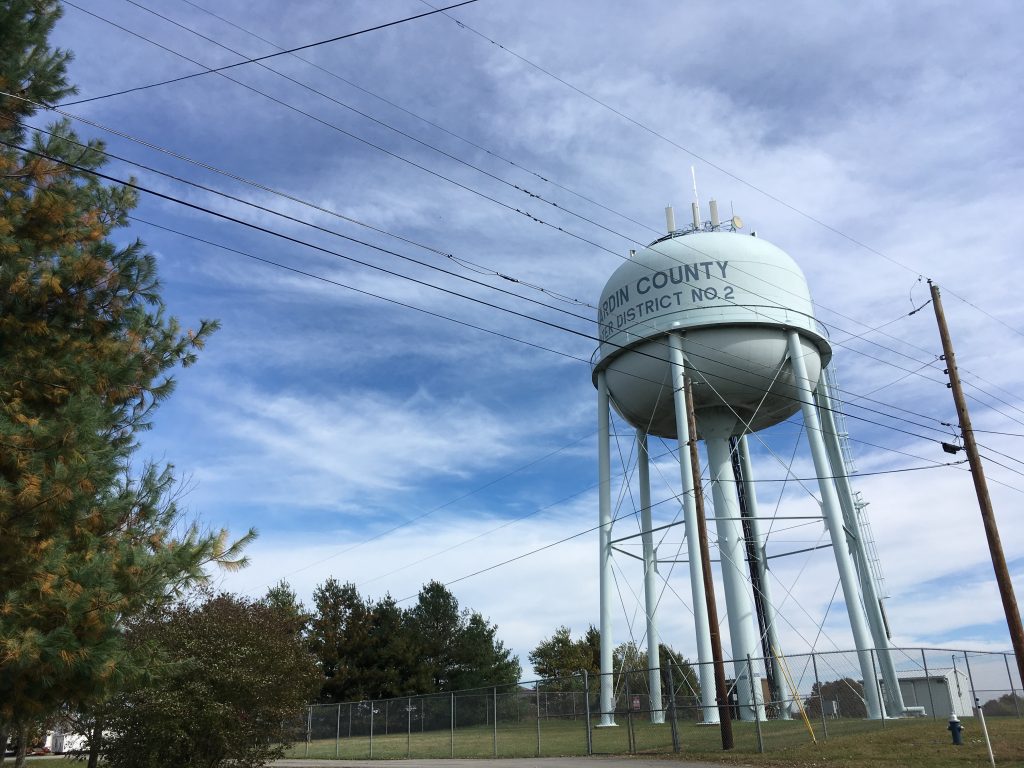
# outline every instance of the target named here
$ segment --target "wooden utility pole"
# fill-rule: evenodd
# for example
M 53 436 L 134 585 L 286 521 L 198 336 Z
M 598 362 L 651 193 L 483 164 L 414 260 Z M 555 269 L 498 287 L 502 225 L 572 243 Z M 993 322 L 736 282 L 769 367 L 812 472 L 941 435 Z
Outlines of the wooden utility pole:
M 734 749 L 734 739 L 727 693 L 725 672 L 715 592 L 713 584 L 702 487 L 700 462 L 697 447 L 697 430 L 690 378 L 686 377 L 685 397 L 690 433 L 688 441 L 693 480 L 699 543 L 701 555 L 704 586 L 710 632 L 716 691 L 716 699 L 720 720 L 721 737 L 723 750 Z
M 972 475 L 994 569 L 1020 677 L 1024 681 L 1024 630 L 1011 579 L 1009 574 L 975 437 L 957 369 L 954 352 L 943 310 L 938 286 L 929 280 L 931 296 L 938 325 L 949 379 L 958 415 L 960 428 Z

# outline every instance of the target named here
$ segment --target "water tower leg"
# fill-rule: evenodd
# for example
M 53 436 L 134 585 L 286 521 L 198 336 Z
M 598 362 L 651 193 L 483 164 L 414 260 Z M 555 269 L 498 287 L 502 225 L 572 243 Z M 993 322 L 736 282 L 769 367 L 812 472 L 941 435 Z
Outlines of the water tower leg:
M 599 576 L 600 630 L 600 726 L 614 726 L 613 661 L 613 647 L 611 631 L 611 591 L 612 584 L 611 561 L 611 488 L 609 396 L 604 371 L 598 374 L 597 384 L 598 396 L 598 449 L 599 471 Z
M 760 689 L 760 678 L 751 681 L 747 657 L 760 657 L 759 649 L 753 629 L 755 620 L 753 602 L 744 570 L 746 565 L 746 550 L 729 440 L 737 419 L 729 414 L 723 418 L 713 414 L 702 415 L 702 434 L 708 451 L 718 542 L 726 601 L 734 669 L 740 708 L 740 720 L 764 720 L 763 699 Z
M 669 337 L 671 360 L 673 368 L 673 392 L 683 498 L 684 522 L 687 542 L 690 580 L 698 660 L 701 704 L 704 724 L 718 724 L 720 719 L 716 698 L 715 673 L 700 543 L 694 487 L 699 478 L 694 478 L 689 456 L 689 441 L 691 437 L 691 430 L 687 414 L 685 391 L 685 361 L 681 337 L 673 332 Z
M 648 443 L 648 436 L 645 430 L 637 429 L 636 435 L 638 450 L 638 476 L 641 510 L 641 519 L 644 573 L 644 586 L 647 644 L 649 699 L 651 723 L 661 724 L 665 722 L 662 698 L 660 660 L 657 626 L 657 581 L 655 553 L 653 543 Z
M 745 495 L 749 516 L 749 527 L 757 554 L 755 564 L 759 572 L 768 644 L 770 652 L 766 661 L 772 668 L 772 681 L 776 687 L 772 694 L 778 702 L 778 718 L 787 720 L 792 718 L 789 708 L 786 704 L 788 696 L 784 686 L 784 677 L 777 655 L 781 655 L 781 650 L 765 555 L 765 550 L 760 528 L 760 523 L 747 437 L 743 434 L 738 441 Z
M 857 576 L 848 545 L 842 512 L 835 486 L 830 479 L 833 471 L 829 461 L 818 410 L 815 406 L 812 386 L 803 357 L 804 353 L 798 332 L 790 330 L 788 334 L 789 355 L 799 394 L 806 432 L 820 489 L 823 516 L 829 531 L 861 670 L 868 717 L 878 720 L 882 715 L 871 651 L 871 639 L 862 603 Z
M 834 402 L 829 393 L 826 380 L 823 376 L 819 381 L 816 394 L 819 403 L 825 442 L 833 469 L 833 475 L 848 532 L 854 532 L 848 537 L 851 553 L 855 559 L 864 600 L 865 610 L 885 686 L 886 709 L 890 717 L 901 717 L 906 710 L 883 616 L 878 592 L 860 533 L 859 521 L 852 488 L 846 473 L 836 423 L 833 412 Z

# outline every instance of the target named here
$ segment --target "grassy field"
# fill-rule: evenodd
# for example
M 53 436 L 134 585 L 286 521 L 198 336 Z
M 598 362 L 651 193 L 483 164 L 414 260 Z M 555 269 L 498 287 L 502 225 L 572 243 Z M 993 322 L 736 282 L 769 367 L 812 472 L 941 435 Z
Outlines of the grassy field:
M 762 724 L 763 755 L 759 751 L 754 723 L 734 723 L 735 749 L 729 753 L 722 753 L 719 728 L 680 722 L 681 757 L 715 762 L 800 768 L 860 768 L 868 766 L 905 766 L 909 768 L 963 768 L 988 765 L 987 752 L 978 722 L 966 717 L 963 747 L 953 747 L 944 721 L 922 719 L 894 721 L 830 720 L 826 739 L 820 722 L 813 724 L 818 744 L 813 743 L 805 726 L 799 721 L 774 721 Z M 457 729 L 453 737 L 449 731 L 374 736 L 372 748 L 368 737 L 319 740 L 295 746 L 288 755 L 292 757 L 367 759 L 474 757 L 518 757 L 586 755 L 586 732 L 584 720 L 542 720 L 539 741 L 536 722 L 498 726 L 496 738 L 492 726 Z M 620 718 L 618 728 L 593 728 L 594 754 L 629 754 L 631 731 L 635 753 L 673 758 L 671 726 Z M 997 766 L 1024 766 L 1024 719 L 998 718 L 987 720 Z

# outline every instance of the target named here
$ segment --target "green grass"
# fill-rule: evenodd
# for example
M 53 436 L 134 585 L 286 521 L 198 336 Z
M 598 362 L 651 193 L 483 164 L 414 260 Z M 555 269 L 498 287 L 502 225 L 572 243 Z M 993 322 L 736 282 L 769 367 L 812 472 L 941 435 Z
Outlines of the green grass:
M 859 720 L 829 720 L 826 739 L 820 721 L 813 724 L 818 743 L 814 745 L 802 721 L 773 721 L 761 724 L 765 753 L 758 754 L 755 723 L 734 722 L 735 750 L 722 753 L 719 727 L 680 722 L 681 757 L 724 763 L 801 768 L 864 768 L 868 766 L 905 766 L 909 768 L 963 768 L 989 765 L 979 723 L 970 718 L 965 718 L 965 745 L 954 748 L 944 722 L 928 718 L 884 722 Z M 495 754 L 495 738 L 492 726 L 457 728 L 453 740 L 450 731 L 382 735 L 373 737 L 372 757 L 384 759 L 406 758 L 491 757 Z M 586 723 L 581 719 L 541 720 L 539 751 L 536 721 L 498 726 L 496 742 L 498 757 L 569 756 L 586 754 Z M 988 724 L 997 766 L 1024 766 L 1024 718 L 989 718 Z M 287 753 L 291 757 L 365 759 L 370 757 L 370 739 L 363 737 L 318 740 L 297 745 Z M 653 725 L 637 717 L 632 724 L 636 752 L 650 756 L 673 757 L 670 725 Z M 620 717 L 616 728 L 593 728 L 594 754 L 623 755 L 630 753 L 628 720 Z

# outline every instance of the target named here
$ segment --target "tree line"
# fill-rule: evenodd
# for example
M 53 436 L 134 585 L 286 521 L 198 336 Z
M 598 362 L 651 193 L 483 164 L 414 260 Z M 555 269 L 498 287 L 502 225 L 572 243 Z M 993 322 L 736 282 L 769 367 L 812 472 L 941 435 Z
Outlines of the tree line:
M 516 683 L 522 671 L 518 660 L 497 636 L 497 627 L 475 611 L 461 608 L 455 596 L 442 584 L 432 580 L 421 589 L 414 604 L 404 609 L 389 595 L 377 600 L 362 597 L 353 583 L 342 583 L 331 577 L 315 588 L 311 607 L 307 611 L 286 581 L 271 589 L 267 599 L 294 615 L 301 640 L 313 655 L 321 674 L 318 701 L 324 703 L 390 698 Z
M 542 690 L 564 692 L 582 690 L 584 685 L 583 671 L 589 675 L 591 692 L 596 691 L 600 672 L 600 631 L 592 625 L 579 637 L 574 639 L 570 628 L 562 625 L 551 636 L 542 640 L 529 654 L 529 659 L 540 678 L 539 684 Z M 613 648 L 613 668 L 616 674 L 616 690 L 622 693 L 648 694 L 649 689 L 647 652 L 631 639 Z M 663 682 L 663 693 L 667 697 L 671 685 L 683 700 L 699 700 L 700 690 L 698 677 L 688 660 L 666 643 L 658 643 L 659 665 Z

